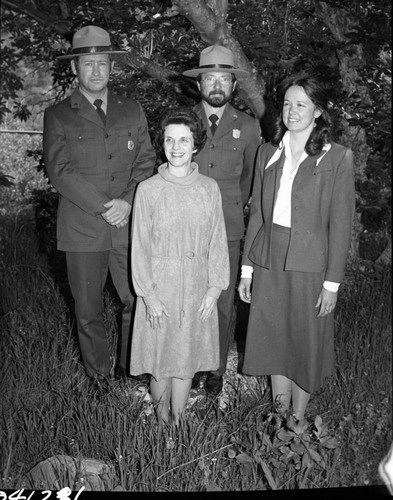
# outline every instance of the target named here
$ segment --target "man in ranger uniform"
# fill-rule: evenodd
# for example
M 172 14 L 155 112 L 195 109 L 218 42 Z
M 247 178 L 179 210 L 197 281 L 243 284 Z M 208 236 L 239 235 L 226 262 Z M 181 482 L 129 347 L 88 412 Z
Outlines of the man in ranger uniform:
M 117 378 L 127 378 L 127 359 L 131 321 L 134 299 L 130 289 L 129 248 L 129 218 L 137 183 L 152 175 L 155 161 L 155 153 L 151 145 L 146 118 L 139 103 L 133 100 L 117 96 L 108 90 L 107 86 L 113 66 L 112 55 L 122 53 L 113 49 L 109 34 L 97 26 L 86 26 L 75 33 L 72 45 L 72 53 L 58 58 L 71 60 L 71 67 L 78 80 L 78 87 L 71 96 L 45 111 L 44 124 L 44 161 L 51 182 L 60 194 L 57 222 L 58 249 L 66 252 L 68 279 L 74 300 L 80 348 L 87 375 L 97 382 L 100 388 L 110 375 L 112 363 L 103 320 L 102 294 L 109 269 L 113 281 L 123 305 L 120 350 L 120 358 L 115 371 Z
M 218 301 L 220 345 L 220 366 L 218 370 L 207 374 L 205 388 L 208 393 L 216 395 L 222 391 L 223 378 L 226 368 L 228 352 L 233 330 L 234 298 L 239 265 L 240 246 L 244 233 L 243 209 L 249 200 L 257 148 L 261 143 L 259 122 L 244 112 L 237 111 L 229 102 L 236 86 L 236 78 L 250 76 L 247 72 L 235 68 L 233 53 L 223 46 L 215 45 L 203 50 L 200 55 L 200 64 L 198 68 L 183 72 L 183 76 L 196 77 L 202 100 L 194 109 L 202 120 L 207 130 L 207 140 L 203 149 L 194 158 L 201 173 L 215 179 L 220 187 L 227 234 L 230 263 L 230 283 L 228 289 L 222 292 Z M 198 388 L 201 374 L 197 373 L 193 381 L 193 388 Z

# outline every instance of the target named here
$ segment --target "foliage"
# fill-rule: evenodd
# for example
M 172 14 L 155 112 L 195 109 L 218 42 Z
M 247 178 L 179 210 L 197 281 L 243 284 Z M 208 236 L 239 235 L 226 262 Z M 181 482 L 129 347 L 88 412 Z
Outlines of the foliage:
M 41 150 L 41 143 L 42 139 L 40 135 L 34 135 L 3 133 L 1 135 L 2 147 L 0 151 L 0 214 L 12 213 L 29 203 L 29 197 L 34 189 L 48 189 L 48 181 L 42 173 L 37 173 L 36 166 L 38 158 L 28 154 L 28 150 L 34 151 Z M 12 120 L 13 127 L 17 128 L 18 124 L 15 120 Z
M 292 72 L 308 72 L 322 79 L 331 90 L 332 110 L 338 119 L 336 133 L 339 141 L 355 148 L 358 201 L 357 211 L 364 231 L 359 235 L 361 251 L 368 255 L 369 241 L 377 238 L 381 252 L 390 237 L 391 209 L 391 41 L 389 8 L 384 0 L 351 0 L 344 4 L 336 0 L 289 0 L 229 0 L 228 4 L 227 21 L 230 36 L 239 41 L 241 48 L 261 78 L 260 92 L 264 93 L 266 112 L 261 123 L 265 140 L 269 139 L 277 83 Z M 146 112 L 153 138 L 161 117 L 171 107 L 179 104 L 192 105 L 199 96 L 194 82 L 181 76 L 183 70 L 198 65 L 199 51 L 204 47 L 203 36 L 186 16 L 178 14 L 185 1 L 170 1 L 144 0 L 136 3 L 125 0 L 100 0 L 81 2 L 74 0 L 67 2 L 40 0 L 18 9 L 22 2 L 5 0 L 2 4 L 2 19 L 4 36 L 1 43 L 2 95 L 0 114 L 3 120 L 12 113 L 22 120 L 37 116 L 41 124 L 43 107 L 66 96 L 75 82 L 68 64 L 56 62 L 55 56 L 68 51 L 73 32 L 84 24 L 97 24 L 109 30 L 115 45 L 127 50 L 127 58 L 120 58 L 110 84 L 116 92 L 139 99 Z M 249 113 L 250 96 L 245 95 L 239 82 L 239 93 L 234 96 L 234 104 Z M 201 10 L 216 6 L 221 2 L 198 0 Z M 9 179 L 0 174 L 1 184 L 5 185 Z M 333 26 L 327 12 L 337 21 Z M 15 23 L 15 8 L 19 22 Z
M 25 473 L 38 462 L 56 454 L 68 455 L 76 461 L 88 457 L 105 461 L 116 475 L 101 478 L 107 490 L 130 491 L 239 491 L 373 485 L 381 482 L 377 472 L 378 464 L 388 449 L 392 440 L 391 363 L 391 268 L 365 266 L 348 270 L 348 277 L 341 290 L 338 304 L 336 346 L 337 370 L 320 392 L 311 398 L 307 422 L 296 422 L 288 415 L 283 415 L 270 404 L 270 390 L 236 390 L 224 410 L 218 402 L 201 397 L 188 407 L 186 419 L 178 432 L 158 426 L 145 390 L 113 381 L 109 394 L 100 393 L 90 386 L 82 367 L 72 327 L 74 318 L 66 300 L 66 285 L 55 281 L 49 268 L 46 254 L 40 253 L 33 221 L 28 211 L 17 218 L 1 215 L 0 278 L 4 290 L 0 299 L 1 346 L 3 361 L 0 367 L 2 386 L 0 474 L 0 488 L 14 489 L 23 486 Z M 107 290 L 105 294 L 105 324 L 112 351 L 116 352 L 118 301 Z M 66 473 L 60 480 L 77 490 L 83 483 L 70 484 Z

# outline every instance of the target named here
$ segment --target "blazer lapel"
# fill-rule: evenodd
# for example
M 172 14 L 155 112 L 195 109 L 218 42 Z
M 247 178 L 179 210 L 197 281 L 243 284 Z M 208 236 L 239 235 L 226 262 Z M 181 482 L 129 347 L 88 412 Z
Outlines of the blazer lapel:
M 307 156 L 299 166 L 299 167 L 298 171 L 296 175 L 300 174 L 301 175 L 306 174 L 307 172 L 311 173 L 312 172 L 317 168 L 319 162 L 318 160 L 327 152 L 323 150 L 317 155 L 315 156 Z

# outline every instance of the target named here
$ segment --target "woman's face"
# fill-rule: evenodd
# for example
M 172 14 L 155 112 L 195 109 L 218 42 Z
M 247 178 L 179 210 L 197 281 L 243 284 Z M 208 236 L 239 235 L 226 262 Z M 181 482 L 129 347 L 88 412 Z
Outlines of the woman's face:
M 189 127 L 183 124 L 171 124 L 166 126 L 164 132 L 164 149 L 167 160 L 174 167 L 187 167 L 191 164 L 193 151 L 195 151 L 193 135 Z
M 301 86 L 290 86 L 285 94 L 282 113 L 283 117 L 283 121 L 285 125 L 290 132 L 311 132 L 314 126 L 315 119 L 321 115 L 321 111 L 316 107 Z

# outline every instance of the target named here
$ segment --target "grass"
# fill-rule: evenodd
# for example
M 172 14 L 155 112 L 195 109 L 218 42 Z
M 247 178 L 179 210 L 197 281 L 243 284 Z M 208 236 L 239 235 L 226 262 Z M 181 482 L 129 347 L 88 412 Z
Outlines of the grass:
M 15 489 L 27 484 L 26 474 L 37 463 L 55 455 L 72 457 L 77 465 L 87 458 L 103 461 L 108 467 L 95 489 L 163 492 L 186 491 L 237 491 L 358 486 L 382 484 L 377 470 L 392 441 L 391 412 L 391 268 L 380 268 L 363 263 L 348 269 L 348 276 L 340 291 L 337 318 L 336 348 L 337 366 L 335 374 L 310 401 L 307 427 L 299 427 L 290 419 L 282 418 L 271 405 L 269 390 L 264 390 L 264 384 L 252 384 L 249 390 L 240 390 L 234 379 L 232 395 L 223 411 L 216 400 L 199 399 L 187 412 L 187 417 L 178 432 L 159 426 L 145 399 L 146 394 L 114 381 L 111 394 L 103 395 L 92 390 L 81 365 L 64 283 L 52 271 L 45 256 L 39 251 L 32 218 L 20 214 L 15 222 L 3 217 L 0 228 L 1 338 L 2 362 L 0 368 L 2 398 L 0 428 L 0 488 Z M 105 298 L 105 319 L 108 336 L 115 353 L 117 301 L 107 292 Z M 58 484 L 76 489 L 93 484 L 80 472 L 75 475 L 63 470 L 58 472 Z M 41 483 L 42 489 L 51 488 L 50 484 Z

